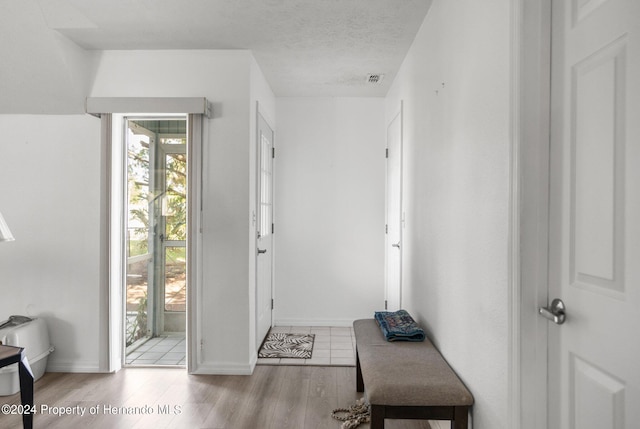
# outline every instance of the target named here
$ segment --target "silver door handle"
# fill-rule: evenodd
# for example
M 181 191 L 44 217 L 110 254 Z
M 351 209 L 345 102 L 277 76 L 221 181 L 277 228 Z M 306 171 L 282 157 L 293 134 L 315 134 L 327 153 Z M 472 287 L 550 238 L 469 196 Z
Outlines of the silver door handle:
M 257 253 L 259 254 L 263 254 L 267 252 L 267 249 L 261 249 L 257 248 Z
M 400 242 L 399 242 L 395 244 L 392 244 L 392 247 L 400 248 Z
M 565 322 L 566 316 L 565 314 L 566 308 L 562 300 L 557 298 L 550 303 L 552 304 L 548 307 L 543 307 L 539 308 L 539 314 L 551 321 L 559 325 L 563 324 Z

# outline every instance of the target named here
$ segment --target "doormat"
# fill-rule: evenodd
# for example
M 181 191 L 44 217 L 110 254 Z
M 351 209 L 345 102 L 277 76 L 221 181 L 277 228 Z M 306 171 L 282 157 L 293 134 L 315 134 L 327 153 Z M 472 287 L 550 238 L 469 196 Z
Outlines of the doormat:
M 263 344 L 258 355 L 259 358 L 287 358 L 310 359 L 312 355 L 313 346 L 315 335 L 311 334 L 272 333 L 268 335 Z

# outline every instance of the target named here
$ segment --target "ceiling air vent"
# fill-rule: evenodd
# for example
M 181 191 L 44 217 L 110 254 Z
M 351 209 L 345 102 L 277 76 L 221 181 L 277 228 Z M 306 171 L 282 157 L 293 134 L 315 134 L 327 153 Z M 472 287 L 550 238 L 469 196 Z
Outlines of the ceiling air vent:
M 369 74 L 367 77 L 367 83 L 372 84 L 380 84 L 384 78 L 384 74 Z

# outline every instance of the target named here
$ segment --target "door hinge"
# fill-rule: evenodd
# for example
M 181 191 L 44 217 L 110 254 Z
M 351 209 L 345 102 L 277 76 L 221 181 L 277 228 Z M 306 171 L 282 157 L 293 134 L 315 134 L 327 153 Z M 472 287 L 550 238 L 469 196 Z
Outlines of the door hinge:
M 272 147 L 272 158 L 275 158 L 275 147 Z
M 385 150 L 385 158 L 389 158 L 389 150 L 387 147 Z
M 385 310 L 389 309 L 388 308 L 388 302 L 389 301 L 385 300 L 384 305 Z
M 274 299 L 271 299 L 271 310 L 275 309 L 274 308 Z
M 274 234 L 275 230 L 275 226 L 273 222 L 272 224 L 271 233 Z
M 388 224 L 385 224 L 385 234 L 388 234 Z

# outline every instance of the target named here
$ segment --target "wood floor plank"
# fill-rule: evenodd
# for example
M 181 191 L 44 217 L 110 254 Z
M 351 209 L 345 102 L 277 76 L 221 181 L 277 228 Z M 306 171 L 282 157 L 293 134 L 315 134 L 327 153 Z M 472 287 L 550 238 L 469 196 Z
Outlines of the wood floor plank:
M 305 429 L 336 429 L 337 421 L 331 418 L 331 412 L 338 407 L 337 398 L 334 396 L 310 396 L 307 403 L 304 426 L 302 427 Z
M 268 428 L 271 423 L 281 390 L 283 382 L 283 378 L 279 376 L 279 371 L 273 366 L 256 367 L 256 368 L 251 378 L 253 382 L 249 391 L 243 408 L 239 414 L 241 418 L 237 423 L 238 427 Z
M 203 425 L 204 428 L 233 428 L 232 424 L 239 419 L 238 414 L 242 408 L 246 399 L 246 394 L 251 384 L 251 377 L 245 376 L 226 376 L 224 383 L 218 386 L 221 391 L 218 399 L 212 408 Z
M 331 397 L 336 398 L 337 394 L 337 388 L 336 369 L 339 367 L 324 367 L 318 366 L 310 368 L 310 389 L 309 393 L 310 397 Z
M 269 427 L 276 429 L 298 429 L 304 427 L 305 415 L 308 402 L 308 396 L 310 382 L 309 378 L 294 379 L 288 378 L 283 378 L 281 390 L 277 402 L 275 406 L 273 418 Z
M 341 408 L 346 408 L 356 403 L 356 401 L 364 398 L 364 394 L 356 391 L 355 386 L 355 370 L 350 367 L 336 367 L 337 375 L 337 383 L 338 405 Z
M 363 395 L 355 392 L 355 367 L 287 366 L 257 366 L 252 376 L 210 375 L 188 375 L 184 370 L 160 368 L 126 368 L 114 374 L 78 374 L 48 373 L 35 384 L 35 403 L 37 407 L 68 407 L 72 409 L 85 408 L 85 416 L 73 415 L 37 414 L 34 419 L 34 428 L 68 429 L 80 428 L 103 429 L 263 429 L 338 429 L 342 423 L 331 418 L 331 410 L 350 406 Z M 429 429 L 427 421 L 386 421 L 388 429 Z M 21 416 L 0 414 L 0 429 L 22 429 Z M 140 410 L 149 406 L 152 413 L 112 414 L 108 410 Z M 19 394 L 0 397 L 0 404 L 20 404 Z M 366 423 L 358 429 L 370 429 Z M 91 407 L 99 412 L 89 414 Z

